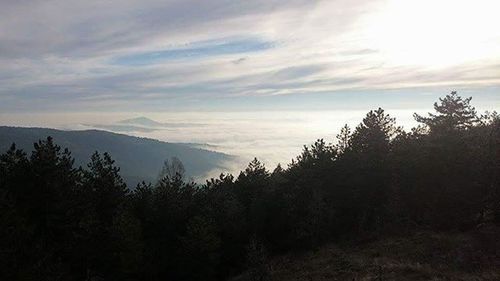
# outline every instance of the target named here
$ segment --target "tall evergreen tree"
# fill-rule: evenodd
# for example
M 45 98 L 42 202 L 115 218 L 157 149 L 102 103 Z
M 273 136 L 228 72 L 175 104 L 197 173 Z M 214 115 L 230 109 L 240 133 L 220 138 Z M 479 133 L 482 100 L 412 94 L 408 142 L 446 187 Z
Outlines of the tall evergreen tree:
M 439 102 L 434 103 L 434 108 L 437 113 L 429 113 L 428 117 L 421 116 L 415 113 L 414 116 L 417 121 L 426 125 L 433 131 L 443 130 L 447 131 L 455 129 L 466 129 L 470 128 L 478 122 L 478 117 L 475 108 L 470 104 L 472 97 L 463 99 L 462 97 L 458 95 L 456 91 L 454 91 L 439 100 Z
M 105 153 L 101 156 L 97 151 L 91 157 L 91 162 L 87 165 L 88 169 L 83 172 L 83 188 L 85 196 L 86 206 L 86 215 L 82 224 L 85 232 L 82 239 L 81 246 L 81 250 L 86 258 L 85 265 L 88 278 L 110 278 L 113 276 L 119 276 L 121 271 L 120 254 L 123 241 L 119 231 L 115 226 L 125 209 L 125 204 L 127 197 L 128 190 L 119 173 L 119 168 L 114 165 L 114 161 L 109 154 Z

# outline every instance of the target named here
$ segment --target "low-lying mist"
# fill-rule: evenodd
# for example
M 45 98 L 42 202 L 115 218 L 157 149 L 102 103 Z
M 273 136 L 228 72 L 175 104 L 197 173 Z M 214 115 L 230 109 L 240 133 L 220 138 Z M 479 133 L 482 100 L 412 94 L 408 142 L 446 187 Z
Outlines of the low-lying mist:
M 344 111 L 336 110 L 334 111 L 262 111 L 240 112 L 216 112 L 118 113 L 93 114 L 89 113 L 45 114 L 41 117 L 35 114 L 26 115 L 22 118 L 17 118 L 15 124 L 8 125 L 50 127 L 73 130 L 92 129 L 101 129 L 129 135 L 152 138 L 167 142 L 188 143 L 200 148 L 222 152 L 237 156 L 239 160 L 231 164 L 231 169 L 223 171 L 216 170 L 206 176 L 211 177 L 223 172 L 237 173 L 243 169 L 252 158 L 256 157 L 272 170 L 279 163 L 285 165 L 301 152 L 303 146 L 311 143 L 319 138 L 323 138 L 328 142 L 335 142 L 335 137 L 344 123 L 354 128 L 368 111 L 358 110 Z M 397 123 L 407 129 L 415 125 L 412 115 L 415 111 L 422 112 L 426 110 L 390 110 L 386 111 L 396 118 Z M 154 122 L 145 122 L 137 124 L 126 123 L 122 121 L 139 117 L 146 117 L 162 125 L 155 126 Z

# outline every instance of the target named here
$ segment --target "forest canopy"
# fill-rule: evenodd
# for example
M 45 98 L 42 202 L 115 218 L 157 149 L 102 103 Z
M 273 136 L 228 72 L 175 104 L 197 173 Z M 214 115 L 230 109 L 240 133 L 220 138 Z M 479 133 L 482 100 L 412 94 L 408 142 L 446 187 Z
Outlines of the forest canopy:
M 259 268 L 269 255 L 312 249 L 325 243 L 381 236 L 390 233 L 404 234 L 419 229 L 448 232 L 473 230 L 488 225 L 500 225 L 500 116 L 496 113 L 478 114 L 471 104 L 471 98 L 463 98 L 453 92 L 434 103 L 434 111 L 426 116 L 414 115 L 420 126 L 405 132 L 389 114 L 380 108 L 370 111 L 356 128 L 344 126 L 334 141 L 317 140 L 285 167 L 279 165 L 271 171 L 256 158 L 238 175 L 224 174 L 200 184 L 185 180 L 183 164 L 177 158 L 167 163 L 156 182 L 127 187 L 110 154 L 95 152 L 86 167 L 76 167 L 70 151 L 59 147 L 50 136 L 35 143 L 31 153 L 17 149 L 15 144 L 0 157 L 0 280 L 219 280 L 233 276 L 249 268 Z

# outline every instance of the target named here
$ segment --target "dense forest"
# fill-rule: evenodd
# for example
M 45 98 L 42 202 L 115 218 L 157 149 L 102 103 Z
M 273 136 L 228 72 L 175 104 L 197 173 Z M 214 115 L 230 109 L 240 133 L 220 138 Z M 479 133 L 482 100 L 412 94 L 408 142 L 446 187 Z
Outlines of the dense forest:
M 500 117 L 495 113 L 478 114 L 471 104 L 471 98 L 463 98 L 454 92 L 434 103 L 434 112 L 426 116 L 414 115 L 420 125 L 408 132 L 397 126 L 396 121 L 381 108 L 370 111 L 356 128 L 344 127 L 332 143 L 321 139 L 303 149 L 302 153 L 286 167 L 279 166 L 270 171 L 255 158 L 238 176 L 223 174 L 200 185 L 185 179 L 181 162 L 172 161 L 165 166 L 157 183 L 142 183 L 128 189 L 109 154 L 94 153 L 87 167 L 75 167 L 70 151 L 60 148 L 51 137 L 38 141 L 29 155 L 13 146 L 0 157 L 0 280 L 225 280 L 249 269 L 254 280 L 268 280 L 265 263 L 270 256 L 316 248 L 328 243 L 373 239 L 389 235 L 405 235 L 421 229 L 438 232 L 466 232 L 500 225 Z M 490 248 L 486 247 L 481 255 L 487 256 Z

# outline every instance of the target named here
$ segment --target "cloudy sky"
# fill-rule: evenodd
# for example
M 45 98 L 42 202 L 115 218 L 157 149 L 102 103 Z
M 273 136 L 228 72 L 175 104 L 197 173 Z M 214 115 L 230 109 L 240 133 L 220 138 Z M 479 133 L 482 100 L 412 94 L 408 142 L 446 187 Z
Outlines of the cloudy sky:
M 494 0 L 207 0 L 0 0 L 0 124 L 78 129 L 84 124 L 111 123 L 121 119 L 145 116 L 164 122 L 177 122 L 190 125 L 146 135 L 168 141 L 211 143 L 230 153 L 261 156 L 273 163 L 285 161 L 300 151 L 301 145 L 320 137 L 333 137 L 343 123 L 355 125 L 370 108 L 384 107 L 404 125 L 411 126 L 411 113 L 429 111 L 437 98 L 455 90 L 465 96 L 473 96 L 473 102 L 479 110 L 500 110 L 500 1 Z M 203 130 L 189 123 L 204 124 Z
M 114 111 L 124 112 L 261 110 L 316 109 L 349 109 L 377 103 L 397 107 L 417 107 L 429 101 L 424 96 L 437 97 L 455 89 L 474 96 L 479 104 L 499 106 L 500 76 L 500 2 L 496 0 L 336 0 L 321 1 L 301 0 L 211 0 L 207 1 L 193 0 L 93 0 L 79 1 L 57 0 L 0 0 L 0 111 L 19 114 L 27 112 L 91 112 Z

